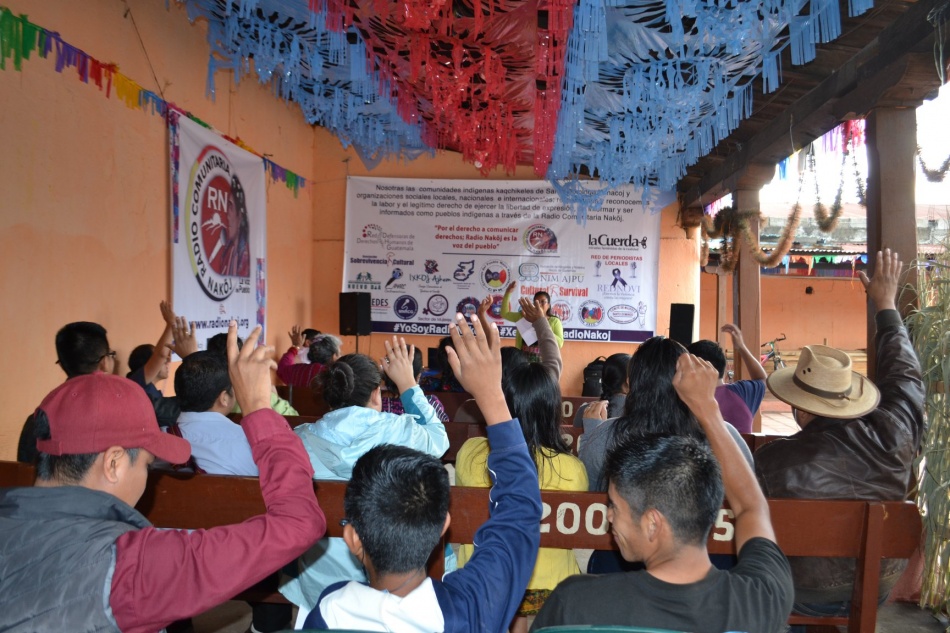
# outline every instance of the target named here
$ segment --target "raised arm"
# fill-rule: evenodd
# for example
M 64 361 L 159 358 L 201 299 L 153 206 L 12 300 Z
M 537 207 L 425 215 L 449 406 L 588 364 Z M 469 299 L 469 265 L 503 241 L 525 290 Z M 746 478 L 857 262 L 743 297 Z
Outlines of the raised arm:
M 757 357 L 749 350 L 744 342 L 741 330 L 734 324 L 729 323 L 722 326 L 721 331 L 730 335 L 732 339 L 734 355 L 740 358 L 743 366 L 745 367 L 751 380 L 766 380 L 767 373 Z
M 511 312 L 511 298 L 517 286 L 517 281 L 512 281 L 506 288 L 503 296 L 500 315 L 504 319 L 513 322 L 518 321 L 522 315 L 518 312 Z
M 492 295 L 488 295 L 482 299 L 477 309 L 478 318 L 482 325 L 483 331 L 487 332 L 489 331 L 491 322 L 488 317 L 488 312 L 493 302 Z
M 488 426 L 512 420 L 501 386 L 501 359 L 499 331 L 492 323 L 487 333 L 483 328 L 481 323 L 475 315 L 470 318 L 475 332 L 467 326 L 463 315 L 458 314 L 454 323 L 449 326 L 452 344 L 448 349 L 448 360 L 455 376 L 468 393 L 472 394 Z
M 555 380 L 559 380 L 563 365 L 560 349 L 554 333 L 538 302 L 534 302 L 523 296 L 519 301 L 522 315 L 532 326 L 538 338 L 539 354 L 541 362 L 553 375 Z
M 685 352 L 679 357 L 673 383 L 678 395 L 698 420 L 706 434 L 712 449 L 721 467 L 726 497 L 735 515 L 735 530 L 736 552 L 740 551 L 745 542 L 754 537 L 761 537 L 775 541 L 767 502 L 758 484 L 752 469 L 727 429 L 714 396 L 718 380 L 718 372 L 708 362 Z
M 165 324 L 164 329 L 158 341 L 153 348 L 151 356 L 143 368 L 143 378 L 145 384 L 150 384 L 154 382 L 160 373 L 167 360 L 169 352 L 168 347 L 172 340 L 174 321 L 175 323 L 175 314 L 171 307 L 171 304 L 163 300 L 160 304 L 160 308 Z
M 236 324 L 232 322 L 228 336 L 229 368 L 234 392 L 245 414 L 241 422 L 260 470 L 260 482 L 266 513 L 234 525 L 195 531 L 146 528 L 125 533 L 116 541 L 116 563 L 112 583 L 112 607 L 120 630 L 133 633 L 159 630 L 173 621 L 194 615 L 223 602 L 297 557 L 325 533 L 325 518 L 316 501 L 311 480 L 313 472 L 304 448 L 285 420 L 270 409 L 270 372 L 274 365 L 271 347 L 254 348 L 261 328 L 254 329 L 240 353 L 236 344 Z

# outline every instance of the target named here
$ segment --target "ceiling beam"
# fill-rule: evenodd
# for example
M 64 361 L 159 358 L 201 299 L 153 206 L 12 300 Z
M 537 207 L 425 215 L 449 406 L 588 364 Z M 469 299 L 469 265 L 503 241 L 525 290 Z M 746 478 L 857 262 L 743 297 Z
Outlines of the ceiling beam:
M 872 41 L 813 89 L 793 103 L 750 140 L 731 153 L 715 167 L 705 172 L 689 174 L 681 180 L 678 188 L 682 207 L 698 204 L 706 205 L 732 191 L 736 185 L 737 177 L 751 164 L 776 164 L 793 152 L 792 142 L 797 150 L 834 128 L 844 118 L 862 116 L 882 99 L 891 106 L 895 100 L 906 106 L 917 105 L 927 98 L 932 98 L 940 84 L 933 63 L 932 52 L 929 60 L 931 81 L 922 85 L 920 72 L 921 56 L 910 53 L 934 38 L 934 28 L 927 20 L 927 15 L 941 0 L 921 0 L 912 5 L 878 34 Z M 916 85 L 912 86 L 901 84 L 907 77 Z

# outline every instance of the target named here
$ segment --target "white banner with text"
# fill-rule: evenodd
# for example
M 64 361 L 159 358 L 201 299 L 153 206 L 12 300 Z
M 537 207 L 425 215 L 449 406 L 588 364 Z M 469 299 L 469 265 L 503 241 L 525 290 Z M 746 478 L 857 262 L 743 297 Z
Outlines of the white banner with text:
M 172 215 L 173 305 L 176 312 L 196 323 L 196 335 L 200 349 L 204 349 L 208 338 L 227 329 L 229 320 L 237 320 L 240 337 L 245 337 L 255 325 L 265 326 L 266 290 L 266 198 L 264 166 L 261 158 L 241 149 L 173 109 L 169 114 Z
M 655 334 L 661 207 L 673 201 L 672 194 L 660 194 L 645 208 L 641 190 L 624 186 L 611 192 L 601 210 L 588 212 L 586 225 L 578 224 L 572 207 L 562 203 L 552 185 L 543 181 L 440 180 L 348 177 L 343 292 L 370 292 L 373 332 L 447 335 L 447 323 L 455 313 L 473 314 L 484 296 L 493 298 L 489 313 L 499 324 L 502 336 L 514 337 L 515 326 L 501 319 L 502 296 L 509 282 L 519 282 L 511 307 L 517 311 L 517 298 L 545 291 L 551 295 L 551 311 L 562 320 L 565 340 L 642 342 Z

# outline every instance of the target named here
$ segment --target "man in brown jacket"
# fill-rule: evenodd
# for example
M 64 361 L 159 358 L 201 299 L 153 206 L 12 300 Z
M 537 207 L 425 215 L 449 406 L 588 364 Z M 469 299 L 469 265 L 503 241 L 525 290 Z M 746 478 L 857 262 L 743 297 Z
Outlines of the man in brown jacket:
M 919 446 L 924 426 L 924 391 L 920 365 L 895 304 L 902 264 L 897 254 L 887 249 L 877 254 L 873 278 L 860 274 L 867 294 L 876 307 L 877 345 L 877 368 L 875 384 L 852 370 L 850 357 L 842 351 L 819 345 L 804 347 L 797 367 L 778 370 L 769 377 L 768 386 L 775 396 L 791 405 L 801 432 L 769 444 L 755 453 L 756 474 L 766 496 L 781 498 L 897 500 L 905 499 L 913 483 L 912 464 Z M 791 558 L 796 594 L 795 611 L 807 615 L 832 615 L 848 613 L 855 569 L 853 559 Z M 882 563 L 881 594 L 882 600 L 900 576 L 905 562 L 895 560 Z

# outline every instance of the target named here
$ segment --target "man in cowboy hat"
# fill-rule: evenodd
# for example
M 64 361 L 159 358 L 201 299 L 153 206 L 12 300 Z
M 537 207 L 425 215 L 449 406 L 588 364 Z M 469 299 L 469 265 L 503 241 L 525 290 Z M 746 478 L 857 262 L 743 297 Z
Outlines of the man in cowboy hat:
M 850 357 L 841 351 L 822 345 L 804 346 L 797 366 L 776 371 L 768 378 L 768 387 L 776 397 L 791 405 L 801 432 L 762 447 L 755 455 L 757 476 L 766 496 L 782 498 L 904 500 L 912 483 L 912 463 L 918 449 L 924 425 L 924 391 L 920 365 L 895 304 L 902 263 L 889 249 L 877 253 L 873 278 L 860 274 L 869 299 L 876 305 L 877 347 L 876 385 L 852 370 Z M 796 592 L 795 612 L 820 615 L 848 613 L 855 568 L 854 559 L 792 558 L 791 562 Z M 881 576 L 881 598 L 885 597 L 901 573 L 904 561 L 883 561 Z

